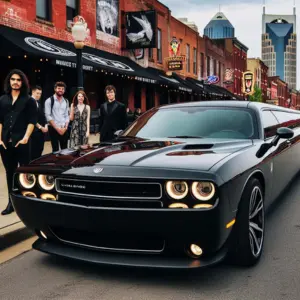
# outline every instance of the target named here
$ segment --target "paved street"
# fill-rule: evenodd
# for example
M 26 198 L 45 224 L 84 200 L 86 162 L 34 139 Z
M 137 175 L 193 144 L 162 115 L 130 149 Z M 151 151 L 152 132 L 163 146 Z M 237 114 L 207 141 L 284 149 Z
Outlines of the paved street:
M 209 269 L 187 272 L 181 272 L 141 269 L 113 268 L 92 265 L 65 260 L 40 253 L 36 251 L 30 251 L 0 266 L 0 299 L 10 300 L 15 299 L 81 299 L 139 299 L 150 299 L 179 300 L 188 299 L 257 300 L 298 300 L 300 293 L 300 254 L 299 250 L 300 246 L 300 178 L 297 178 L 282 198 L 269 213 L 267 221 L 267 231 L 265 249 L 261 262 L 258 266 L 251 269 L 242 269 L 223 264 Z

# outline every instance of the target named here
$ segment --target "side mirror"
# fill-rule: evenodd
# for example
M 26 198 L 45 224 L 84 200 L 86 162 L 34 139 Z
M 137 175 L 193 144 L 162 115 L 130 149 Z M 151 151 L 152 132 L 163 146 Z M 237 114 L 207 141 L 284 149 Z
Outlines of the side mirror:
M 278 128 L 276 134 L 279 138 L 285 139 L 289 139 L 293 137 L 294 135 L 294 131 L 291 129 L 287 127 L 280 127 L 282 128 Z
M 114 132 L 114 136 L 118 137 L 119 136 L 122 134 L 123 130 L 116 130 L 118 131 Z
M 265 155 L 268 150 L 272 147 L 277 145 L 280 139 L 289 139 L 293 137 L 294 135 L 294 131 L 291 129 L 286 127 L 282 127 L 277 129 L 275 138 L 269 143 L 266 143 L 262 144 L 260 148 L 256 154 L 257 157 L 260 158 Z

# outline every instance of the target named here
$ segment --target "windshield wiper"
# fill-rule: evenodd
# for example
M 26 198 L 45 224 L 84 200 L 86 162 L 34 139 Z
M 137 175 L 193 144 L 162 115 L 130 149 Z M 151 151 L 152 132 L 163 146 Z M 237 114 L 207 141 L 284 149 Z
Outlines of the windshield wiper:
M 191 136 L 187 135 L 184 135 L 180 136 L 172 136 L 167 138 L 181 138 L 185 139 L 186 137 L 186 139 L 193 138 L 197 139 L 198 138 L 204 138 L 200 136 Z

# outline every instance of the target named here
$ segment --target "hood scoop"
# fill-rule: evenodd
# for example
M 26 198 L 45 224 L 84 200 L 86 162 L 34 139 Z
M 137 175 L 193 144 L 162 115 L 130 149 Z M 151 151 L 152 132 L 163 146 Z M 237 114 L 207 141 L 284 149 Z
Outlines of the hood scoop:
M 206 149 L 210 149 L 215 145 L 213 144 L 189 144 L 187 145 L 186 145 L 182 148 L 185 150 L 191 150 Z

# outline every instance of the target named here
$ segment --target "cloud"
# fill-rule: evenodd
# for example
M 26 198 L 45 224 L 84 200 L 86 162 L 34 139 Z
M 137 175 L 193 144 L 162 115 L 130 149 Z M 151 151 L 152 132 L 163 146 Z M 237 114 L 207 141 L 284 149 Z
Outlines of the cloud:
M 262 22 L 262 0 L 227 0 L 226 3 L 221 5 L 221 10 L 235 28 L 235 34 L 238 39 L 249 48 L 248 57 L 261 57 L 261 44 Z M 191 21 L 195 22 L 199 29 L 200 35 L 203 35 L 204 28 L 219 10 L 219 3 L 224 1 L 210 0 L 209 2 L 206 0 L 185 0 L 185 6 L 182 5 L 182 0 L 163 0 L 163 3 L 168 6 L 171 11 L 173 16 L 180 18 L 181 17 L 187 17 Z M 293 14 L 293 0 L 266 0 L 266 14 Z M 300 70 L 299 65 L 300 61 L 297 62 L 297 86 L 300 87 Z M 298 17 L 297 22 L 297 28 L 300 28 L 300 20 Z M 298 52 L 300 51 L 300 47 L 298 47 Z

